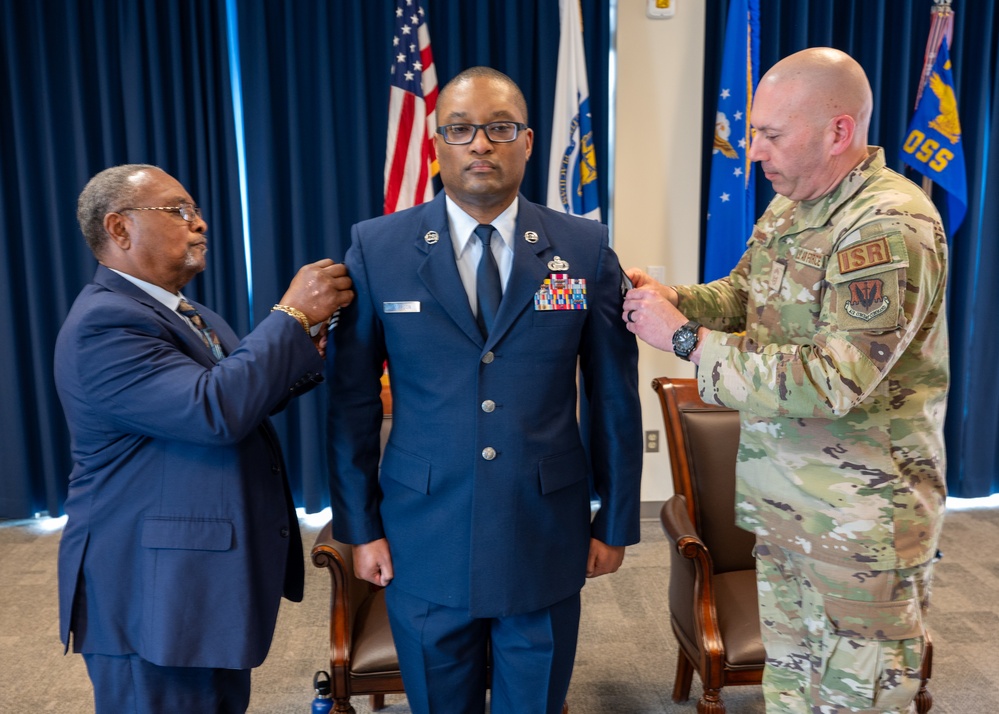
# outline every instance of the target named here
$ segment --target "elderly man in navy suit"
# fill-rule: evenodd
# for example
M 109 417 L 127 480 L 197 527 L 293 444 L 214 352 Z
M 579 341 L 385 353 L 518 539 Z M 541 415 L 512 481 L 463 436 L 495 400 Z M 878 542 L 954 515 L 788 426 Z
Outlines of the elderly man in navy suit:
M 584 579 L 617 571 L 627 546 L 638 541 L 641 447 L 636 342 L 621 321 L 622 273 L 604 225 L 531 204 L 518 191 L 533 144 L 524 96 L 509 76 L 478 66 L 460 73 L 438 95 L 436 145 L 445 192 L 427 204 L 355 225 L 346 259 L 359 299 L 343 312 L 330 340 L 330 454 L 334 537 L 353 546 L 357 575 L 386 588 L 386 600 L 409 703 L 415 714 L 484 712 L 488 672 L 491 672 L 491 714 L 560 712 L 567 693 L 575 652 Z M 380 375 L 388 360 L 393 403 L 393 425 L 379 471 Z M 589 448 L 582 443 L 577 415 L 577 373 L 590 404 Z M 601 502 L 591 521 L 591 483 Z
M 322 379 L 327 319 L 354 296 L 344 267 L 327 259 L 302 267 L 272 313 L 241 341 L 213 311 L 184 297 L 180 290 L 205 267 L 207 225 L 192 197 L 177 180 L 152 165 L 123 165 L 104 170 L 89 181 L 78 202 L 79 225 L 99 263 L 94 280 L 81 291 L 61 329 L 56 343 L 55 380 L 69 426 L 74 463 L 65 508 L 68 517 L 59 552 L 61 639 L 83 655 L 93 684 L 97 714 L 246 712 L 250 694 L 250 669 L 262 663 L 270 645 L 281 597 L 302 599 L 304 571 L 300 536 L 279 444 L 267 416 Z

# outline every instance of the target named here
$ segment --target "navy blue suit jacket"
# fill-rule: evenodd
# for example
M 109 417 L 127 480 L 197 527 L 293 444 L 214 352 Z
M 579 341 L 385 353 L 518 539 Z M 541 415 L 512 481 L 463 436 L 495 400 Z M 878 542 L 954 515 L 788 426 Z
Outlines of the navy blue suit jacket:
M 69 426 L 74 463 L 65 509 L 68 516 L 59 552 L 60 635 L 67 645 L 72 630 L 74 651 L 116 655 L 136 653 L 154 664 L 245 669 L 259 665 L 269 649 L 281 595 L 301 601 L 304 575 L 301 540 L 277 438 L 266 416 L 318 380 L 324 363 L 297 321 L 282 313 L 273 313 L 241 342 L 220 316 L 200 304 L 195 306 L 217 333 L 228 356 L 216 364 L 206 346 L 180 316 L 116 273 L 99 265 L 93 282 L 82 290 L 61 329 L 56 343 L 55 380 Z
M 584 582 L 590 536 L 619 547 L 638 542 L 642 438 L 637 380 L 637 344 L 621 320 L 621 270 L 603 224 L 558 213 L 520 198 L 512 271 L 489 339 L 481 336 L 456 267 L 443 193 L 427 204 L 355 225 L 346 260 L 358 298 L 342 312 L 327 354 L 330 388 L 329 437 L 334 536 L 355 545 L 387 536 L 396 577 L 391 585 L 433 602 L 469 609 L 475 617 L 493 617 L 535 611 L 579 592 Z M 557 256 L 568 263 L 569 278 L 586 280 L 588 310 L 535 310 L 534 295 L 552 271 L 547 264 Z M 393 402 L 392 427 L 379 472 L 380 378 L 384 359 L 388 359 Z M 591 407 L 589 455 L 581 440 L 577 418 L 577 363 Z M 603 505 L 590 523 L 590 478 Z

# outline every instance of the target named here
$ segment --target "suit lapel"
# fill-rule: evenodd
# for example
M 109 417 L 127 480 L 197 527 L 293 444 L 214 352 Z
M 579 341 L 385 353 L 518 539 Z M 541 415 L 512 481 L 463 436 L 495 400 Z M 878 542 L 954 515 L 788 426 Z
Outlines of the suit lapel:
M 483 340 L 473 314 L 455 261 L 445 204 L 445 195 L 442 191 L 423 213 L 417 237 L 414 246 L 426 256 L 416 271 L 433 296 L 456 324 L 476 343 L 481 345 Z M 436 232 L 436 242 L 432 237 Z
M 510 328 L 521 313 L 533 304 L 535 294 L 550 271 L 545 260 L 541 257 L 551 246 L 542 224 L 541 213 L 536 206 L 520 195 L 517 223 L 513 243 L 514 254 L 511 274 L 495 321 L 486 344 L 486 348 L 491 348 Z M 525 238 L 528 232 L 534 232 L 538 238 L 537 242 L 531 243 Z
M 187 324 L 179 313 L 171 310 L 140 288 L 103 265 L 99 265 L 94 282 L 112 291 L 124 294 L 128 296 L 152 310 L 170 325 L 172 331 L 187 347 L 186 353 L 198 362 L 210 369 L 216 364 L 210 351 L 201 339 Z M 223 342 L 223 346 L 228 354 L 231 346 Z M 201 305 L 196 305 L 200 312 Z

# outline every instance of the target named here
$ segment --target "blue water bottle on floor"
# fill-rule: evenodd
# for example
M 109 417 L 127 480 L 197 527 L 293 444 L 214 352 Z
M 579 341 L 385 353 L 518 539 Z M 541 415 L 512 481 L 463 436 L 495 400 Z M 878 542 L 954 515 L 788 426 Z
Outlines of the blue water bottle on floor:
M 315 693 L 315 697 L 312 703 L 311 714 L 327 714 L 332 711 L 333 703 L 331 689 L 330 675 L 325 671 L 318 671 L 314 676 L 313 685 Z

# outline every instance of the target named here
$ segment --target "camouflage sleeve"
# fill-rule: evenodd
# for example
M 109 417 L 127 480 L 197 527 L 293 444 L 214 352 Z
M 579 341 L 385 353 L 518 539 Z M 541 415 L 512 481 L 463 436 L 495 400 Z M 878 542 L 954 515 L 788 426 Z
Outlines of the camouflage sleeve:
M 933 351 L 933 337 L 947 331 L 930 329 L 938 320 L 943 321 L 943 299 L 946 271 L 946 244 L 938 218 L 914 213 L 885 217 L 883 213 L 859 228 L 855 225 L 837 244 L 828 258 L 823 279 L 801 280 L 793 264 L 775 281 L 773 271 L 754 282 L 770 285 L 770 292 L 758 308 L 760 320 L 741 336 L 712 332 L 704 340 L 698 377 L 701 394 L 705 401 L 731 406 L 759 416 L 839 418 L 874 391 L 907 350 Z M 919 360 L 908 360 L 914 365 L 904 379 L 920 379 Z
M 748 296 L 749 251 L 746 251 L 740 261 L 728 276 L 703 285 L 673 286 L 678 295 L 678 309 L 690 319 L 694 319 L 710 329 L 725 332 L 738 332 L 744 330 L 746 325 L 746 307 Z

